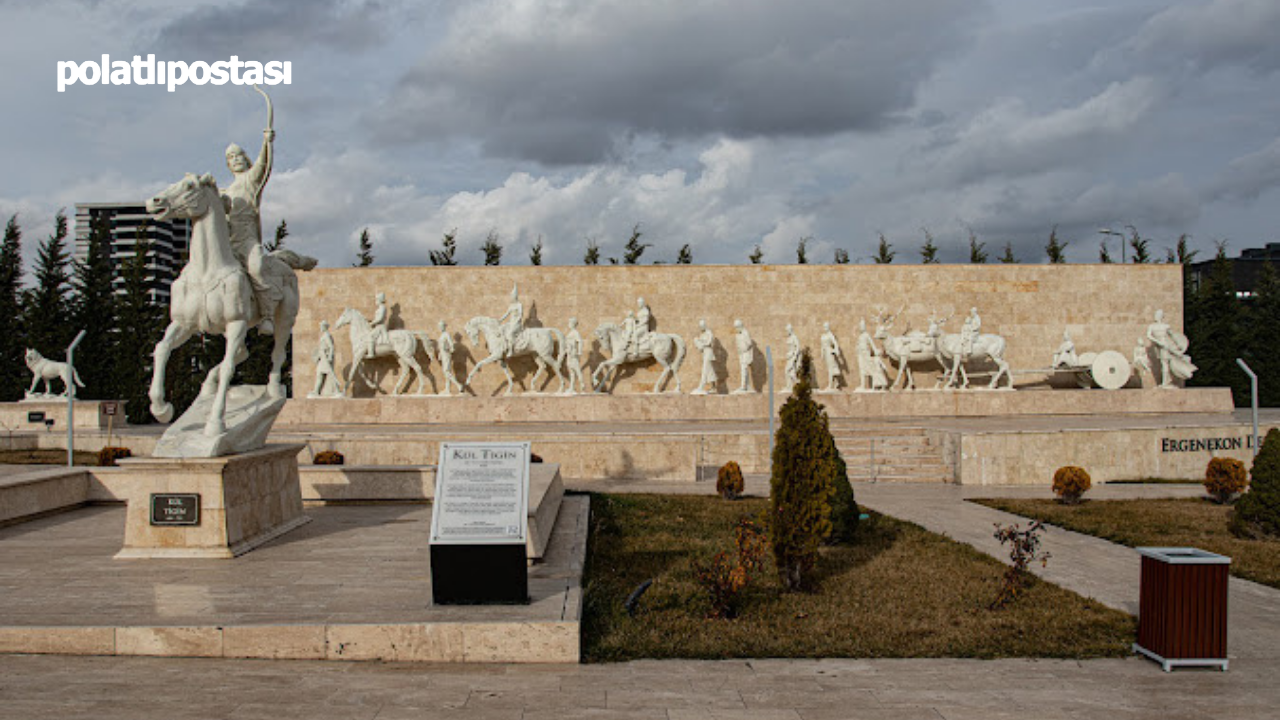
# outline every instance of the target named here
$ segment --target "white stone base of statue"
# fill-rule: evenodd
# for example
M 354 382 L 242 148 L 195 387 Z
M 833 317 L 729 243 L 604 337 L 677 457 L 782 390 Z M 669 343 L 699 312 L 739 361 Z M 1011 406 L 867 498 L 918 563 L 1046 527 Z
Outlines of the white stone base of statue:
M 200 398 L 167 429 L 151 455 L 158 458 L 211 458 L 256 450 L 265 446 L 267 436 L 277 416 L 286 404 L 286 398 L 273 398 L 268 395 L 266 386 L 234 386 L 228 390 L 225 417 L 226 431 L 215 436 L 205 435 L 205 426 L 213 401 L 212 395 Z
M 301 444 L 271 445 L 253 452 L 217 458 L 131 458 L 117 461 L 120 468 L 111 481 L 126 496 L 127 510 L 124 547 L 114 556 L 118 559 L 155 558 L 234 558 L 283 535 L 311 521 L 303 512 L 297 455 L 305 446 Z M 195 494 L 199 496 L 199 522 L 195 525 L 153 525 L 151 501 L 152 494 Z

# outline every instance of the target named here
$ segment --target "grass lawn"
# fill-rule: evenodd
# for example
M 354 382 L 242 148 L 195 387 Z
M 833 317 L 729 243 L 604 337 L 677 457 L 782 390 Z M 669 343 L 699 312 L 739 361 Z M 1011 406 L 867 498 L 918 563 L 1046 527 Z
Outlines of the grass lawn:
M 1048 499 L 977 499 L 981 504 L 1129 546 L 1191 546 L 1232 557 L 1231 574 L 1280 589 L 1280 540 L 1245 540 L 1232 535 L 1227 529 L 1228 507 L 1200 498 L 1176 499 L 1086 500 L 1077 506 L 1067 506 Z
M 0 450 L 0 464 L 35 465 L 65 465 L 67 460 L 67 454 L 65 449 L 33 449 L 29 450 Z M 77 466 L 86 465 L 97 466 L 97 452 L 81 451 L 74 451 L 74 461 Z
M 1129 655 L 1135 632 L 1134 618 L 1036 579 L 1023 596 L 1003 611 L 988 610 L 1006 567 L 973 549 L 899 520 L 877 516 L 861 525 L 856 543 L 826 548 L 818 565 L 821 587 L 816 593 L 783 594 L 770 559 L 748 591 L 736 620 L 707 619 L 708 600 L 694 580 L 690 562 L 733 547 L 733 527 L 740 516 L 757 514 L 768 505 L 762 498 L 728 502 L 714 497 L 593 495 L 592 528 L 584 586 L 583 657 L 592 662 L 653 658 L 809 657 L 1117 657 Z M 631 618 L 622 607 L 627 596 L 647 578 L 654 581 Z

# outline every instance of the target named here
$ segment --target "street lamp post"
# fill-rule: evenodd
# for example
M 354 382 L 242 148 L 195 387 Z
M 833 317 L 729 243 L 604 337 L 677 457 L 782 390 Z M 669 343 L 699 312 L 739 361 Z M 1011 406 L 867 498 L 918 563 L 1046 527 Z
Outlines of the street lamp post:
M 1123 233 L 1112 230 L 1108 228 L 1100 228 L 1097 232 L 1104 235 L 1115 236 L 1120 238 L 1122 254 L 1122 264 L 1127 264 L 1126 243 L 1126 237 Z M 1132 232 L 1135 237 L 1139 235 L 1135 226 L 1127 223 L 1124 227 Z

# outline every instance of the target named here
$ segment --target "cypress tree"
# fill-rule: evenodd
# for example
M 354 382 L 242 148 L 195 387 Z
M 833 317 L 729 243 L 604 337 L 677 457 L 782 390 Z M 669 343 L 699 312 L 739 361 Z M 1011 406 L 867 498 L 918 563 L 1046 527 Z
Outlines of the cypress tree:
M 811 238 L 807 236 L 799 239 L 796 252 L 797 254 L 797 264 L 808 264 L 807 251 L 807 245 Z
M 93 221 L 90 231 L 86 259 L 74 262 L 73 295 L 71 302 L 71 326 L 76 333 L 83 329 L 86 334 L 77 349 L 77 356 L 83 359 L 76 371 L 85 384 L 85 398 L 108 399 L 119 397 L 115 373 L 117 336 L 113 280 L 111 236 L 109 223 L 104 217 Z
M 352 266 L 359 267 L 366 267 L 372 265 L 374 258 L 372 251 L 372 241 L 370 237 L 368 228 L 366 227 L 361 231 L 357 256 L 357 262 Z
M 884 235 L 880 233 L 877 254 L 872 258 L 876 264 L 889 264 L 893 262 L 896 253 L 892 251 L 892 244 L 888 242 Z
M 985 242 L 979 242 L 975 233 L 971 231 L 969 235 L 970 263 L 975 264 L 986 264 L 989 256 L 985 248 Z
M 639 259 L 647 248 L 651 247 L 651 244 L 641 243 L 638 241 L 643 234 L 640 230 L 640 224 L 636 223 L 633 227 L 631 235 L 624 247 L 624 251 L 623 264 L 632 265 L 638 264 Z M 617 263 L 611 259 L 612 262 Z
M 999 259 L 1002 264 L 1017 264 L 1020 262 L 1013 253 L 1011 241 L 1007 241 L 1004 252 Z
M 692 259 L 691 244 L 685 244 L 678 250 L 678 255 L 676 260 L 676 264 L 692 264 Z
M 584 265 L 599 265 L 600 255 L 598 244 L 594 238 L 588 238 L 586 250 L 584 254 Z
M 530 261 L 531 265 L 538 266 L 542 266 L 542 258 L 543 244 L 542 237 L 540 234 L 535 243 L 531 248 L 530 253 Z
M 70 256 L 66 247 L 67 219 L 63 211 L 59 210 L 55 217 L 55 231 L 40 244 L 36 263 L 35 286 L 23 294 L 23 325 L 26 337 L 26 346 L 35 349 L 47 357 L 60 358 L 73 337 L 70 313 Z
M 457 264 L 455 257 L 456 249 L 456 229 L 444 234 L 442 241 L 442 250 L 429 252 L 430 262 L 435 266 L 456 266 Z
M 1063 264 L 1066 262 L 1065 255 L 1066 246 L 1070 243 L 1061 242 L 1056 235 L 1056 225 L 1052 230 L 1045 248 L 1048 260 L 1050 264 Z
M 153 421 L 149 411 L 149 385 L 152 372 L 154 347 L 164 331 L 167 317 L 162 308 L 153 302 L 147 278 L 147 258 L 149 247 L 144 232 L 140 229 L 134 256 L 122 264 L 123 293 L 117 300 L 117 316 L 120 332 L 115 356 L 118 360 L 115 377 L 119 387 L 118 396 L 126 401 L 127 420 L 133 424 L 145 424 Z
M 22 274 L 21 232 L 16 213 L 10 217 L 5 228 L 3 244 L 0 248 L 0 401 L 15 401 L 21 399 L 28 384 L 24 369 L 24 349 L 22 345 L 20 293 Z
M 751 264 L 762 264 L 763 252 L 760 245 L 756 245 L 752 253 L 749 254 L 749 260 Z
M 806 352 L 802 357 L 800 380 L 780 412 L 781 423 L 777 432 L 772 459 L 770 506 L 770 539 L 780 580 L 785 590 L 794 591 L 810 587 L 819 547 L 832 535 L 832 496 L 836 490 L 834 481 L 840 470 L 839 456 L 829 430 L 827 416 L 821 405 L 813 400 L 811 382 L 812 361 Z
M 1193 294 L 1187 309 L 1186 333 L 1190 342 L 1189 353 L 1199 369 L 1187 383 L 1193 386 L 1226 386 L 1231 388 L 1235 404 L 1248 406 L 1249 402 L 1247 378 L 1235 362 L 1242 350 L 1242 333 L 1240 301 L 1236 297 L 1232 274 L 1231 261 L 1226 257 L 1225 246 L 1220 246 L 1209 276 Z
M 1238 499 L 1230 515 L 1229 526 L 1232 532 L 1240 536 L 1258 539 L 1268 536 L 1280 536 L 1280 431 L 1273 428 L 1268 432 L 1250 471 L 1251 483 L 1249 490 Z
M 921 249 L 922 264 L 937 264 L 939 261 L 937 257 L 938 249 L 930 232 L 926 229 L 923 230 L 926 239 L 926 243 Z
M 1258 375 L 1259 389 L 1259 405 L 1267 407 L 1280 407 L 1280 341 L 1280 337 L 1274 329 L 1280 328 L 1280 275 L 1268 261 L 1262 269 L 1251 306 L 1247 313 L 1247 324 L 1251 331 L 1244 336 L 1244 356 L 1251 369 Z
M 482 249 L 484 256 L 484 266 L 496 266 L 500 265 L 503 248 L 499 241 L 499 237 L 496 231 L 491 230 L 487 236 Z

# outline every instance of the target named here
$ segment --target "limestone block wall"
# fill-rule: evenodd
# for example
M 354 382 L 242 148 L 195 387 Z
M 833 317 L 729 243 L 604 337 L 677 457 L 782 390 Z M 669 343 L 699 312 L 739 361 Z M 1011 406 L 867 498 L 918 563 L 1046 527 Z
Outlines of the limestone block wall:
M 1252 428 L 1244 424 L 1203 427 L 1139 428 L 1042 432 L 966 433 L 960 438 L 958 483 L 969 485 L 1050 485 L 1056 469 L 1065 465 L 1081 466 L 1089 472 L 1094 483 L 1145 478 L 1203 479 L 1207 464 L 1212 457 L 1230 457 L 1243 461 L 1247 467 L 1252 465 Z M 1274 426 L 1263 423 L 1258 430 L 1261 438 Z
M 925 330 L 930 312 L 952 312 L 945 331 L 958 333 L 964 314 L 975 305 L 983 318 L 983 332 L 1002 334 L 1008 341 L 1007 359 L 1015 370 L 1047 368 L 1064 330 L 1070 330 L 1079 352 L 1118 350 L 1128 357 L 1158 308 L 1175 329 L 1183 326 L 1181 267 L 1165 265 L 996 265 L 737 265 L 437 267 L 381 267 L 322 269 L 300 274 L 301 308 L 294 331 L 294 397 L 305 397 L 314 384 L 314 365 L 310 360 L 322 318 L 334 324 L 347 306 L 372 316 L 378 291 L 387 293 L 392 328 L 410 329 L 437 338 L 437 321 L 445 320 L 457 343 L 456 370 L 460 378 L 489 353 L 462 335 L 465 322 L 474 316 L 502 316 L 513 284 L 519 287 L 528 325 L 567 329 L 568 318 L 577 316 L 592 369 L 604 359 L 591 332 L 604 321 L 619 323 L 642 296 L 652 310 L 655 331 L 680 334 L 688 347 L 680 375 L 685 393 L 699 382 L 701 357 L 691 344 L 704 317 L 718 340 L 717 364 L 721 391 L 735 389 L 740 382 L 732 324 L 741 317 L 759 347 L 750 384 L 759 389 L 766 385 L 764 348 L 772 346 L 775 376 L 780 384 L 785 361 L 785 325 L 791 323 L 802 343 L 816 352 L 823 322 L 830 322 L 852 365 L 860 317 L 870 321 L 877 307 L 902 310 L 893 331 Z M 631 394 L 650 391 L 661 370 L 656 363 L 627 366 L 613 392 Z M 471 385 L 478 396 L 501 394 L 505 378 L 496 366 L 485 367 Z M 382 394 L 389 393 L 397 380 L 396 363 L 388 358 L 370 366 Z M 352 355 L 348 330 L 334 330 L 340 373 L 348 369 Z M 526 389 L 535 369 L 532 360 L 516 360 L 512 366 L 520 390 Z M 429 362 L 427 393 L 443 388 L 438 364 Z M 375 396 L 373 389 L 357 384 L 356 397 Z M 1043 376 L 1019 375 L 1019 384 L 1043 381 Z M 856 383 L 856 367 L 850 367 L 845 378 Z

